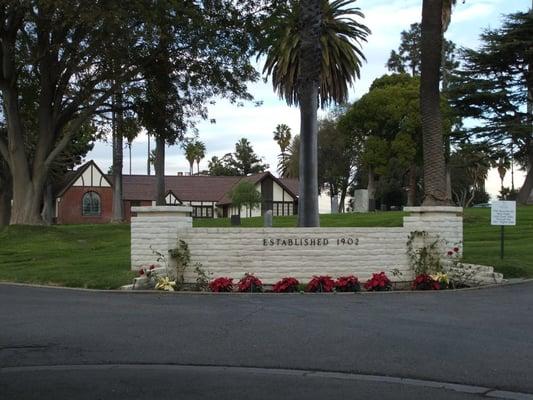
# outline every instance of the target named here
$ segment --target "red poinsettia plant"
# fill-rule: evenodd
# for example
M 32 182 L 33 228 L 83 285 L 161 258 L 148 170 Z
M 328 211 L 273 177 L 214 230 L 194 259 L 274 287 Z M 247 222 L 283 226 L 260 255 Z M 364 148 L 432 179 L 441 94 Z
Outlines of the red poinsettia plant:
M 313 276 L 313 277 L 308 284 L 305 291 L 312 292 L 332 292 L 335 286 L 334 280 L 329 276 Z
M 421 274 L 416 276 L 412 283 L 412 290 L 438 290 L 442 289 L 440 281 L 436 280 L 431 276 L 426 274 Z
M 145 275 L 149 277 L 150 277 L 151 274 L 156 267 L 155 265 L 150 265 L 149 267 L 145 269 L 146 268 L 140 268 L 138 272 L 139 276 L 143 276 Z
M 252 274 L 250 274 L 246 273 L 243 278 L 242 277 L 238 283 L 238 288 L 239 292 L 262 292 L 263 289 L 261 280 L 256 277 Z
M 209 287 L 212 292 L 231 292 L 233 289 L 233 279 L 231 278 L 224 277 L 220 277 L 215 279 L 209 283 Z
M 287 277 L 283 278 L 274 285 L 273 286 L 272 290 L 276 293 L 287 293 L 296 292 L 298 289 L 299 281 L 296 279 L 292 277 Z
M 392 283 L 383 271 L 379 273 L 374 273 L 370 279 L 364 284 L 364 288 L 368 291 L 388 291 L 392 289 Z
M 340 277 L 335 281 L 335 287 L 336 291 L 341 292 L 355 292 L 360 291 L 360 284 L 357 277 L 356 277 L 352 275 L 348 276 Z

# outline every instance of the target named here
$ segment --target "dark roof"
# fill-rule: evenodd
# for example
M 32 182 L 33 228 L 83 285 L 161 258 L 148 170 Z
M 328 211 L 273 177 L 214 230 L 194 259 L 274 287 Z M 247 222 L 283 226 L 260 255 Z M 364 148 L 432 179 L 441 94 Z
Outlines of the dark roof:
M 292 197 L 297 197 L 298 189 L 298 181 L 291 179 L 278 179 L 268 172 L 245 176 L 165 176 L 165 188 L 167 195 L 170 191 L 181 201 L 215 202 L 219 204 L 231 204 L 229 193 L 235 185 L 242 181 L 247 181 L 257 184 L 270 177 L 287 191 Z M 123 199 L 130 201 L 151 201 L 156 199 L 156 177 L 152 175 L 123 175 Z M 90 165 L 94 165 L 101 172 L 97 165 L 91 160 L 74 171 L 68 171 L 61 183 L 57 185 L 57 197 L 61 196 L 78 178 Z M 112 186 L 112 176 L 103 175 Z
M 291 191 L 294 196 L 298 197 L 299 195 L 299 181 L 298 179 L 288 178 L 279 178 L 279 181 L 287 188 Z
M 167 192 L 170 191 L 181 201 L 200 201 L 217 202 L 228 193 L 231 189 L 242 177 L 228 176 L 165 176 L 165 188 Z M 144 175 L 123 175 L 123 196 L 124 200 L 156 200 L 156 177 Z

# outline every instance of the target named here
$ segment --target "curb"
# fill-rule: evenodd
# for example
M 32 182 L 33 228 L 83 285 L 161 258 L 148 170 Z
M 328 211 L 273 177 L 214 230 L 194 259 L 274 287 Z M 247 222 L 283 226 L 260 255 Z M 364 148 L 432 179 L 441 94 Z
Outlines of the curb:
M 259 293 L 237 292 L 216 292 L 178 291 L 140 290 L 106 289 L 101 289 L 81 288 L 49 285 L 0 281 L 0 287 L 4 286 L 27 287 L 31 288 L 50 289 L 79 292 L 121 294 L 126 294 L 187 295 L 234 296 L 232 295 L 245 296 L 256 296 L 273 295 L 277 296 L 281 295 L 288 296 L 304 295 L 313 296 L 348 296 L 371 295 L 389 295 L 408 294 L 413 295 L 433 293 L 437 293 L 441 294 L 453 292 L 465 292 L 520 285 L 533 282 L 533 278 L 510 282 L 457 289 L 435 290 L 403 290 L 374 292 L 368 291 L 362 291 L 354 293 L 345 293 L 341 292 L 323 293 L 296 292 L 290 293 Z

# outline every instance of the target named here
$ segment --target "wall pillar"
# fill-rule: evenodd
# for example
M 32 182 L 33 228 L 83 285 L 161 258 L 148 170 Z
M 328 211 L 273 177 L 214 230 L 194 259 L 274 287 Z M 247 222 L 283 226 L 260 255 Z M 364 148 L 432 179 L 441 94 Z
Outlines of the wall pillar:
M 192 207 L 188 206 L 150 206 L 146 207 L 132 207 L 131 212 L 137 214 L 131 218 L 131 269 L 136 271 L 143 265 L 156 263 L 158 256 L 151 250 L 155 250 L 163 254 L 168 260 L 168 250 L 176 247 L 178 234 L 182 230 L 188 228 L 192 228 Z
M 403 207 L 405 211 L 411 214 L 404 217 L 403 227 L 409 232 L 420 231 L 426 231 L 430 237 L 443 239 L 443 246 L 452 247 L 459 246 L 462 253 L 463 243 L 463 210 L 461 207 L 441 206 L 423 206 L 421 207 Z

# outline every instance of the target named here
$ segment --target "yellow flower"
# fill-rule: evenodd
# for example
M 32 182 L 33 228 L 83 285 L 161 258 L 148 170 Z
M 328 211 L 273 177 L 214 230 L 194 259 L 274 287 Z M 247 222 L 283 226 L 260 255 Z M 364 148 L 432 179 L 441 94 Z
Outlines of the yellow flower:
M 166 277 L 163 277 L 159 278 L 157 283 L 154 287 L 159 290 L 169 291 L 173 291 L 175 290 L 176 282 L 174 281 L 170 281 L 170 278 Z
M 440 272 L 439 273 L 432 275 L 430 275 L 431 278 L 436 281 L 441 283 L 445 283 L 447 284 L 449 283 L 449 279 L 447 275 L 447 274 Z

